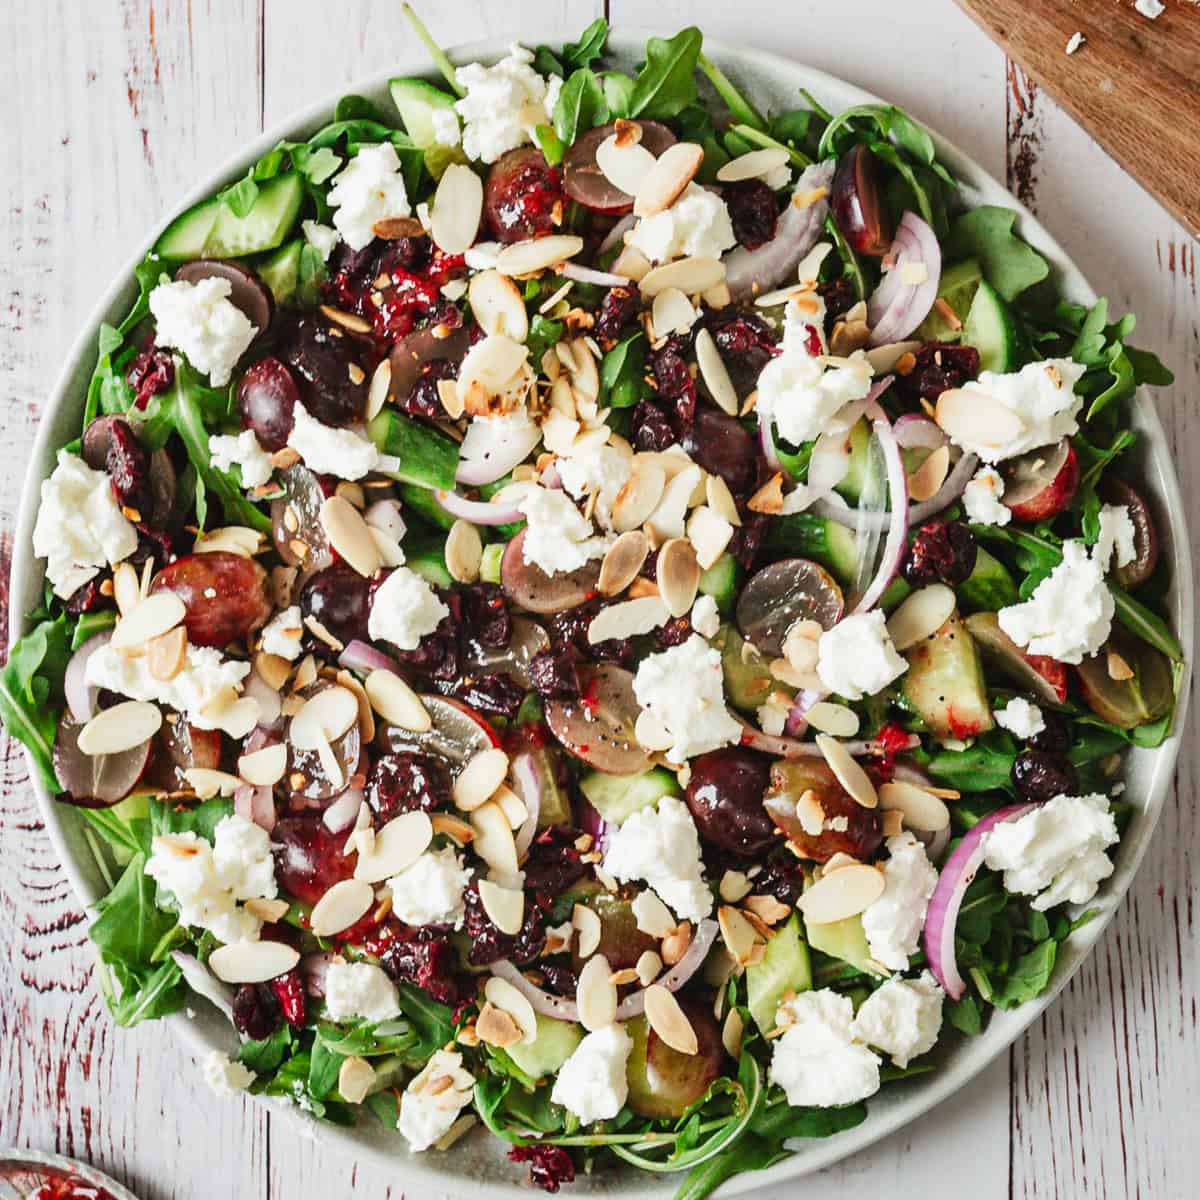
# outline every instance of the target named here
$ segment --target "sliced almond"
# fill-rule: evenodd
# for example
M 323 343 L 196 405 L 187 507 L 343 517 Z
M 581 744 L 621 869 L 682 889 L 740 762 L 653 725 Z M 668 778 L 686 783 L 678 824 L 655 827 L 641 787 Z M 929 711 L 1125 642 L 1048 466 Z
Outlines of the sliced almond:
M 645 1014 L 647 1022 L 657 1035 L 668 1045 L 682 1054 L 695 1055 L 698 1051 L 698 1040 L 694 1028 L 671 991 L 659 984 L 652 984 L 644 993 Z
M 312 908 L 310 919 L 311 930 L 317 937 L 328 937 L 341 932 L 358 922 L 374 906 L 375 894 L 371 884 L 361 879 L 353 878 L 340 880 L 327 890 Z
M 850 754 L 842 743 L 825 734 L 818 734 L 815 740 L 825 760 L 845 790 L 864 808 L 875 808 L 879 801 L 874 787 L 866 773 Z
M 278 743 L 241 755 L 238 761 L 238 773 L 243 780 L 255 786 L 272 786 L 282 779 L 287 767 L 288 752 L 285 743 Z
M 483 185 L 479 177 L 470 167 L 460 164 L 450 164 L 445 170 L 434 195 L 431 211 L 431 235 L 436 245 L 447 254 L 462 254 L 472 246 L 478 232 L 483 206 Z
M 693 548 L 700 568 L 705 571 L 715 565 L 727 548 L 734 534 L 734 526 L 707 505 L 702 505 L 694 509 L 688 519 L 686 527 L 687 536 Z
M 701 467 L 690 463 L 666 484 L 659 503 L 646 522 L 648 534 L 660 545 L 670 538 L 682 538 L 685 533 L 685 519 L 693 494 L 702 484 L 703 476 Z
M 505 780 L 509 769 L 509 758 L 503 750 L 493 747 L 477 753 L 466 763 L 455 779 L 452 788 L 452 793 L 455 804 L 461 811 L 474 811 L 490 799 Z
M 722 899 L 729 904 L 735 904 L 744 898 L 752 890 L 752 885 L 745 873 L 737 870 L 727 869 L 723 874 L 719 886 L 719 893 Z
M 1135 673 L 1127 661 L 1115 650 L 1110 647 L 1106 650 L 1106 670 L 1110 679 L 1121 682 L 1134 678 Z
M 898 811 L 902 814 L 905 826 L 917 832 L 935 833 L 948 828 L 950 821 L 950 812 L 944 801 L 919 786 L 903 781 L 890 781 L 881 785 L 878 792 L 880 809 L 886 811 Z
M 358 723 L 363 744 L 368 746 L 375 738 L 375 723 L 372 709 L 364 688 L 349 670 L 338 670 L 336 677 L 338 684 L 355 694 L 358 706 Z
M 732 416 L 737 416 L 739 409 L 739 398 L 727 368 L 711 334 L 707 328 L 700 328 L 695 339 L 695 351 L 701 376 L 713 400 L 723 411 Z
M 499 805 L 489 801 L 472 812 L 469 819 L 474 832 L 473 849 L 488 866 L 493 876 L 501 881 L 516 878 L 519 867 L 513 831 L 507 817 Z
M 299 951 L 286 943 L 274 941 L 247 941 L 221 946 L 214 950 L 206 963 L 220 981 L 233 984 L 266 982 L 286 973 L 295 967 L 299 961 Z
M 637 141 L 622 138 L 614 133 L 602 141 L 596 149 L 596 165 L 609 183 L 630 197 L 636 196 L 638 190 L 655 166 L 655 156 Z
M 612 982 L 610 965 L 603 955 L 593 955 L 584 965 L 578 977 L 576 997 L 580 1022 L 590 1033 L 610 1026 L 615 1021 L 618 998 L 616 986 Z
M 840 738 L 853 738 L 858 734 L 860 723 L 857 714 L 847 706 L 827 701 L 819 701 L 810 706 L 805 715 L 809 725 L 816 730 Z
M 649 541 L 641 530 L 630 530 L 620 535 L 609 548 L 601 564 L 597 587 L 599 595 L 608 596 L 619 594 L 637 577 L 649 553 Z
M 931 584 L 915 590 L 896 608 L 887 621 L 887 629 L 896 650 L 903 652 L 936 633 L 956 611 L 956 596 L 951 588 L 943 584 Z
M 749 895 L 744 902 L 744 908 L 763 922 L 768 926 L 773 926 L 785 920 L 792 911 L 790 907 L 782 903 L 773 896 L 763 894 Z
M 380 412 L 387 401 L 392 377 L 392 372 L 390 358 L 386 357 L 380 360 L 372 374 L 371 380 L 368 390 L 368 395 L 365 418 L 368 422 Z
M 78 736 L 78 749 L 90 757 L 114 754 L 139 746 L 154 736 L 162 725 L 162 712 L 155 704 L 139 701 L 125 701 L 100 712 L 82 727 Z
M 655 339 L 663 338 L 671 334 L 688 332 L 699 317 L 697 311 L 685 294 L 676 288 L 667 288 L 655 296 L 651 312 L 651 317 Z
M 637 928 L 652 937 L 663 938 L 670 934 L 677 926 L 675 918 L 660 897 L 653 890 L 646 890 L 638 895 L 634 904 L 634 909 Z
M 643 708 L 636 719 L 634 731 L 635 740 L 644 748 L 650 751 L 665 751 L 671 748 L 675 740 L 674 736 L 651 710 Z
M 113 596 L 119 612 L 123 617 L 132 612 L 142 599 L 142 594 L 137 573 L 133 566 L 127 562 L 119 562 L 113 571 Z
M 447 416 L 456 421 L 464 414 L 464 398 L 459 394 L 456 381 L 451 379 L 440 379 L 437 384 L 438 397 Z
M 378 883 L 398 874 L 417 860 L 428 848 L 433 836 L 433 829 L 429 815 L 419 809 L 396 816 L 375 833 L 373 845 L 369 851 L 360 851 L 353 878 L 371 883 Z
M 464 411 L 474 415 L 488 415 L 498 411 L 511 411 L 520 404 L 534 377 L 527 361 L 528 351 L 524 345 L 504 335 L 489 335 L 474 345 L 464 360 L 455 384 Z
M 722 1044 L 728 1054 L 735 1059 L 739 1056 L 744 1035 L 744 1022 L 737 1008 L 731 1008 L 727 1014 L 723 1023 L 721 1036 Z
M 721 260 L 706 256 L 694 256 L 679 259 L 652 269 L 639 281 L 639 289 L 643 297 L 652 298 L 666 288 L 675 288 L 689 295 L 701 293 L 722 283 L 725 278 L 725 266 Z
M 186 663 L 188 643 L 186 629 L 182 624 L 151 640 L 147 647 L 147 664 L 149 672 L 154 679 L 165 682 L 176 678 Z
M 891 810 L 881 813 L 881 832 L 885 838 L 899 835 L 903 830 L 903 814 L 898 810 Z
M 661 941 L 661 954 L 665 965 L 673 966 L 679 962 L 687 952 L 692 940 L 692 929 L 690 923 L 685 921 L 680 924 Z
M 529 328 L 528 316 L 520 290 L 512 279 L 496 270 L 490 269 L 472 275 L 468 293 L 472 313 L 480 327 L 489 335 L 504 335 L 518 342 L 525 342 Z
M 534 274 L 555 266 L 575 256 L 583 249 L 584 243 L 582 238 L 572 235 L 551 235 L 506 245 L 497 258 L 496 269 L 503 274 L 511 276 L 522 276 Z
M 592 909 L 582 904 L 575 904 L 572 913 L 572 924 L 578 935 L 578 949 L 580 958 L 589 959 L 599 947 L 602 931 L 600 916 Z
M 759 940 L 757 932 L 742 913 L 729 905 L 722 905 L 718 911 L 718 922 L 725 947 L 736 964 L 740 967 L 745 967 L 750 960 L 755 942 Z
M 908 478 L 908 487 L 910 499 L 915 502 L 923 502 L 935 495 L 945 481 L 949 470 L 949 445 L 945 444 L 934 449 Z
M 601 609 L 588 626 L 588 641 L 592 646 L 613 638 L 620 639 L 640 636 L 662 626 L 669 620 L 671 613 L 661 597 L 651 596 L 618 602 Z
M 854 916 L 862 912 L 877 900 L 885 891 L 885 880 L 883 874 L 873 866 L 854 864 L 826 874 L 799 897 L 797 905 L 807 921 L 814 924 L 828 924 Z
M 660 594 L 671 616 L 682 617 L 689 612 L 696 598 L 701 572 L 694 546 L 685 538 L 670 538 L 660 547 L 656 568 L 656 574 Z
M 535 1012 L 530 1002 L 520 990 L 506 980 L 493 976 L 488 979 L 484 989 L 484 994 L 487 1002 L 513 1017 L 522 1031 L 524 1040 L 527 1044 L 533 1041 L 537 1032 L 537 1020 Z
M 114 628 L 110 643 L 114 649 L 125 650 L 140 649 L 154 639 L 166 633 L 182 622 L 186 615 L 186 607 L 178 595 L 168 590 L 151 595 L 139 601 L 127 615 L 121 617 Z
M 663 465 L 639 455 L 634 457 L 630 475 L 614 499 L 612 511 L 614 529 L 619 533 L 627 532 L 638 528 L 650 517 L 661 501 L 667 483 Z
M 638 217 L 652 216 L 668 209 L 685 190 L 698 171 L 704 156 L 703 148 L 698 144 L 680 141 L 668 146 L 658 157 L 642 179 L 636 191 L 633 212 Z
M 783 507 L 782 472 L 777 472 L 752 495 L 747 502 L 747 507 L 752 511 L 772 515 L 780 513 Z
M 349 1103 L 361 1103 L 371 1091 L 376 1082 L 376 1072 L 367 1060 L 357 1055 L 351 1055 L 344 1059 L 339 1069 L 338 1082 L 338 1091 L 343 1100 Z
M 659 954 L 651 950 L 647 950 L 640 955 L 635 967 L 638 979 L 644 988 L 661 974 L 663 967 L 663 961 Z
M 1018 414 L 976 390 L 954 388 L 943 391 L 938 397 L 935 410 L 935 420 L 947 435 L 960 444 L 975 445 L 999 449 L 1020 436 L 1026 429 L 1025 423 Z
M 293 717 L 288 732 L 288 739 L 299 750 L 318 750 L 320 743 L 331 743 L 337 741 L 357 723 L 359 713 L 358 700 L 354 693 L 343 687 L 333 686 L 324 689 L 310 697 Z
M 461 847 L 471 844 L 475 837 L 475 831 L 468 823 L 455 815 L 442 813 L 434 813 L 431 817 L 431 823 L 434 833 L 443 835 L 448 837 Z
M 363 318 L 352 313 L 330 306 L 322 305 L 318 307 L 321 314 L 336 325 L 351 332 L 362 334 L 369 334 L 373 332 L 371 324 Z
M 635 282 L 640 281 L 651 270 L 652 265 L 643 253 L 635 247 L 626 245 L 612 264 L 613 273 L 626 277 Z
M 427 732 L 432 726 L 431 717 L 418 695 L 401 677 L 392 671 L 383 668 L 371 671 L 367 676 L 364 683 L 365 692 L 374 710 L 388 723 L 413 732 Z
M 337 494 L 324 499 L 320 512 L 320 523 L 327 536 L 332 547 L 357 573 L 370 579 L 383 566 L 377 544 L 361 513 L 345 499 Z
M 279 898 L 274 899 L 252 898 L 245 901 L 244 905 L 246 909 L 265 923 L 273 923 L 282 919 L 290 909 L 289 901 Z
M 479 1040 L 488 1045 L 504 1048 L 524 1041 L 524 1034 L 514 1017 L 490 1002 L 485 1002 L 480 1012 L 474 1028 Z
M 199 799 L 208 799 L 218 795 L 231 796 L 241 784 L 241 780 L 236 776 L 216 769 L 200 767 L 191 767 L 183 771 L 184 778 Z
M 456 582 L 470 584 L 478 580 L 483 550 L 483 544 L 478 528 L 465 520 L 458 519 L 453 524 L 446 538 L 444 553 L 446 568 Z
M 875 375 L 882 375 L 892 371 L 903 356 L 914 353 L 922 347 L 921 341 L 904 341 L 893 343 L 889 343 L 866 350 L 866 356 Z
M 786 149 L 773 147 L 755 150 L 731 159 L 722 165 L 716 175 L 718 182 L 726 183 L 758 178 L 768 175 L 789 163 L 790 155 Z
M 483 879 L 478 882 L 480 902 L 491 921 L 506 935 L 514 936 L 520 932 L 524 921 L 525 900 L 523 890 L 504 887 L 490 880 Z
M 728 485 L 720 475 L 710 472 L 705 478 L 705 495 L 708 506 L 720 517 L 734 527 L 741 526 L 741 518 L 734 499 Z

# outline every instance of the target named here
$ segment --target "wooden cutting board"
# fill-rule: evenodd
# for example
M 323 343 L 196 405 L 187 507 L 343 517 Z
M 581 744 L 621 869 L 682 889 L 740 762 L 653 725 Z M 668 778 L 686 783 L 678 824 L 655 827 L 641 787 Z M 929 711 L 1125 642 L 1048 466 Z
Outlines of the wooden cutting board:
M 1200 237 L 1200 4 L 1189 0 L 1164 0 L 1167 9 L 1154 21 L 1135 11 L 1132 0 L 955 0 L 960 6 L 1133 177 L 1193 232 Z M 1066 43 L 1078 31 L 1087 40 L 1075 54 L 1066 55 Z

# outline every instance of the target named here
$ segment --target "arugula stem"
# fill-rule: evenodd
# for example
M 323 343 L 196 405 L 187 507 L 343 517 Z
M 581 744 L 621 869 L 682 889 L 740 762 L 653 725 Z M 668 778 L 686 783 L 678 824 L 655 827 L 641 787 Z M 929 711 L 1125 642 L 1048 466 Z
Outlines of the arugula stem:
M 465 96 L 465 91 L 457 81 L 456 70 L 444 52 L 432 37 L 427 28 L 418 16 L 410 3 L 406 2 L 402 4 L 402 10 L 419 38 L 426 47 L 439 70 L 455 94 L 460 97 Z
M 779 141 L 768 134 L 748 124 L 741 123 L 731 126 L 732 131 L 751 143 L 766 148 L 776 148 L 786 151 L 792 163 L 796 166 L 803 168 L 812 164 L 812 160 L 800 151 Z
M 768 127 L 767 121 L 748 99 L 744 97 L 717 66 L 701 52 L 698 56 L 697 64 L 739 123 L 759 131 L 766 131 Z

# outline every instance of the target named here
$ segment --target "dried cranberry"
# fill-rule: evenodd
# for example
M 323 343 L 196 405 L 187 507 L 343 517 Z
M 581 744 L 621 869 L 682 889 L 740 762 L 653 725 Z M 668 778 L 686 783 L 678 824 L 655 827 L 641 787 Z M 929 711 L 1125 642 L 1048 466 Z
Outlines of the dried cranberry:
M 736 561 L 747 571 L 753 571 L 767 533 L 768 517 L 763 513 L 742 512 L 742 524 L 736 528 L 727 548 Z
M 109 425 L 109 440 L 104 467 L 111 477 L 113 489 L 120 504 L 141 512 L 147 510 L 149 498 L 148 487 L 149 455 L 138 439 L 129 423 L 123 420 L 116 420 Z
M 561 221 L 563 210 L 562 184 L 559 172 L 548 164 L 539 149 L 528 147 L 510 151 L 498 159 L 490 168 L 484 190 L 484 210 L 486 223 L 493 236 L 503 244 L 550 234 Z
M 551 899 L 558 896 L 589 873 L 589 865 L 583 862 L 580 853 L 574 844 L 581 834 L 579 830 L 555 824 L 542 831 L 532 843 L 525 865 L 525 885 L 528 890 Z
M 978 550 L 974 537 L 966 526 L 960 522 L 943 522 L 935 521 L 922 526 L 909 546 L 903 562 L 903 574 L 909 583 L 917 587 L 940 581 L 950 586 L 956 586 L 968 578 L 974 568 Z
M 461 620 L 465 632 L 482 645 L 491 648 L 504 648 L 512 639 L 512 622 L 503 590 L 498 584 L 483 582 L 459 589 L 456 593 L 461 603 Z
M 1070 722 L 1064 714 L 1049 710 L 1043 710 L 1044 729 L 1026 740 L 1030 748 L 1055 754 L 1065 754 L 1071 745 L 1072 739 Z
M 657 628 L 654 635 L 657 643 L 661 648 L 668 648 L 680 645 L 687 641 L 693 631 L 689 618 L 685 615 L 671 620 Z
M 451 783 L 447 770 L 437 759 L 418 753 L 395 752 L 381 755 L 371 767 L 366 786 L 366 799 L 381 825 L 402 813 L 417 810 L 429 812 L 450 805 Z
M 534 655 L 529 665 L 529 676 L 533 689 L 544 698 L 574 699 L 580 695 L 580 685 L 575 657 L 566 650 L 546 650 Z
M 635 449 L 640 452 L 662 452 L 675 442 L 675 436 L 673 428 L 668 417 L 659 405 L 649 400 L 643 400 L 638 402 L 634 409 L 631 423 L 632 441 Z
M 547 629 L 553 646 L 559 649 L 570 649 L 585 657 L 604 661 L 627 662 L 634 653 L 633 639 L 610 639 L 593 645 L 587 641 L 587 629 L 602 606 L 600 600 L 592 600 L 553 615 L 547 623 Z
M 444 417 L 445 413 L 438 390 L 439 380 L 457 378 L 460 364 L 448 358 L 438 358 L 429 361 L 422 365 L 417 379 L 408 395 L 399 402 L 399 407 L 407 413 L 431 419 Z
M 602 300 L 599 313 L 592 332 L 602 348 L 608 350 L 619 341 L 622 331 L 635 320 L 640 306 L 640 294 L 635 286 L 617 286 L 608 290 Z
M 746 394 L 755 388 L 762 369 L 770 359 L 778 353 L 777 335 L 761 316 L 753 313 L 744 313 L 732 305 L 709 314 L 706 323 L 739 394 Z
M 769 895 L 789 907 L 794 906 L 803 890 L 805 883 L 804 864 L 789 852 L 772 855 L 765 864 L 762 870 L 753 880 L 755 894 Z
M 101 590 L 102 579 L 97 577 L 80 586 L 65 602 L 66 611 L 72 615 L 78 615 L 92 611 L 103 604 L 108 599 Z
M 540 961 L 537 967 L 543 977 L 544 989 L 556 995 L 572 998 L 576 996 L 578 985 L 578 977 L 567 963 L 559 963 L 548 961 Z
M 817 291 L 824 301 L 826 310 L 826 321 L 830 323 L 850 310 L 859 300 L 853 283 L 849 277 L 843 275 L 835 279 L 818 284 Z
M 475 710 L 510 720 L 515 718 L 525 695 L 524 689 L 506 674 L 492 673 L 465 678 L 454 686 L 453 695 Z
M 365 410 L 368 374 L 359 345 L 339 327 L 324 319 L 308 315 L 300 318 L 283 334 L 280 356 L 290 369 L 304 406 L 315 419 L 331 427 L 341 428 L 361 420 Z
M 906 374 L 897 374 L 895 385 L 897 393 L 911 403 L 921 399 L 934 403 L 944 390 L 959 387 L 979 374 L 980 359 L 978 350 L 971 346 L 929 342 L 916 353 L 914 367 Z
M 306 1017 L 306 998 L 304 986 L 299 970 L 295 968 L 285 974 L 270 981 L 271 988 L 280 1005 L 284 1019 L 294 1027 L 300 1027 L 304 1025 Z
M 402 661 L 433 680 L 443 682 L 455 682 L 460 676 L 461 656 L 459 633 L 461 626 L 461 594 L 434 589 L 450 610 L 433 632 L 422 638 L 415 649 L 410 651 L 396 651 L 396 656 Z
M 243 984 L 237 989 L 232 1002 L 232 1020 L 237 1030 L 249 1039 L 259 1041 L 270 1037 L 278 1027 L 282 1018 L 282 1010 L 279 1000 L 270 984 Z
M 564 1148 L 547 1144 L 532 1144 L 511 1149 L 508 1154 L 509 1160 L 515 1163 L 530 1163 L 530 1180 L 533 1185 L 551 1193 L 557 1193 L 561 1185 L 573 1183 L 575 1176 L 575 1166 L 569 1154 Z
M 477 882 L 473 882 L 464 893 L 465 917 L 465 930 L 471 942 L 467 960 L 474 966 L 486 966 L 505 958 L 522 965 L 532 962 L 543 950 L 545 943 L 545 925 L 543 913 L 538 905 L 526 903 L 524 920 L 521 930 L 515 935 L 506 935 L 491 921 L 480 899 Z
M 384 971 L 395 981 L 409 983 L 423 990 L 435 1000 L 454 1008 L 466 992 L 458 977 L 458 958 L 446 934 L 425 927 L 406 939 L 392 941 L 380 954 L 380 963 Z
M 347 564 L 337 563 L 314 574 L 304 583 L 299 596 L 299 604 L 303 617 L 316 619 L 333 637 L 346 644 L 355 639 L 366 640 L 368 636 L 369 598 L 369 581 Z
M 241 378 L 237 390 L 237 402 L 243 428 L 253 430 L 261 446 L 270 453 L 285 448 L 294 423 L 294 407 L 300 396 L 292 373 L 278 358 L 269 357 L 254 363 Z
M 1038 750 L 1027 750 L 1017 756 L 1014 761 L 1011 773 L 1012 783 L 1020 795 L 1030 801 L 1047 801 L 1061 794 L 1074 794 L 1077 783 L 1077 774 L 1071 763 L 1064 755 Z
M 753 250 L 771 240 L 775 235 L 779 211 L 774 191 L 760 179 L 749 179 L 726 185 L 722 190 L 722 196 L 729 212 L 734 234 L 739 244 L 749 250 Z
M 175 375 L 174 360 L 168 352 L 152 347 L 137 354 L 131 362 L 126 374 L 126 380 L 135 393 L 134 406 L 138 409 L 144 409 L 153 396 L 166 392 L 173 384 Z
M 694 417 L 696 408 L 696 388 L 695 381 L 684 356 L 687 349 L 688 339 L 680 335 L 671 335 L 663 346 L 649 353 L 649 363 L 660 401 L 670 402 L 678 418 L 686 424 L 690 424 Z

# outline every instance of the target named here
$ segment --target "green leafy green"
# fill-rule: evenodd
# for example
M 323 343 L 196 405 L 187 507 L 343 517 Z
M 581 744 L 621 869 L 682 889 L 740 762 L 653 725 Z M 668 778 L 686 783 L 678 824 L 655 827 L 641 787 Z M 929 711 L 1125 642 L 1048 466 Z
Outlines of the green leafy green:
M 61 709 L 62 682 L 68 656 L 66 617 L 61 616 L 41 621 L 15 643 L 0 674 L 0 721 L 10 736 L 22 742 L 28 749 L 35 769 L 45 787 L 54 795 L 62 789 L 53 767 L 53 747 Z
M 715 64 L 702 53 L 697 55 L 697 64 L 728 108 L 735 121 L 764 133 L 768 127 L 767 121 L 748 98 L 744 96 Z
M 563 61 L 568 65 L 580 68 L 587 67 L 603 54 L 607 41 L 609 30 L 608 22 L 601 16 L 586 27 L 577 41 L 565 44 L 563 48 Z
M 1012 231 L 1017 214 L 1014 210 L 990 205 L 983 205 L 965 212 L 953 222 L 945 249 L 947 259 L 952 260 L 974 257 L 980 261 L 985 277 L 1006 301 L 1011 302 L 1025 290 L 1046 278 L 1050 270 L 1044 258 Z
M 648 347 L 645 334 L 639 330 L 618 343 L 605 353 L 600 366 L 601 403 L 619 409 L 633 406 L 650 391 L 649 386 L 646 382 L 646 360 Z
M 536 313 L 530 320 L 529 332 L 526 339 L 530 362 L 540 363 L 545 352 L 562 338 L 565 328 L 563 322 L 551 319 Z
M 264 1076 L 280 1066 L 294 1042 L 294 1036 L 288 1023 L 282 1022 L 274 1032 L 263 1040 L 248 1040 L 242 1043 L 237 1057 L 240 1062 L 260 1076 Z
M 649 37 L 646 48 L 646 62 L 635 80 L 629 107 L 629 116 L 660 120 L 674 117 L 696 98 L 695 73 L 702 44 L 702 33 L 697 27 L 687 27 L 671 38 Z
M 603 89 L 595 74 L 588 67 L 581 67 L 572 73 L 562 88 L 555 106 L 553 116 L 554 131 L 564 146 L 569 146 L 584 132 L 607 121 L 609 116 Z
M 635 81 L 624 73 L 616 71 L 606 71 L 601 77 L 605 96 L 605 100 L 612 118 L 627 118 L 633 115 L 632 106 L 634 101 Z

